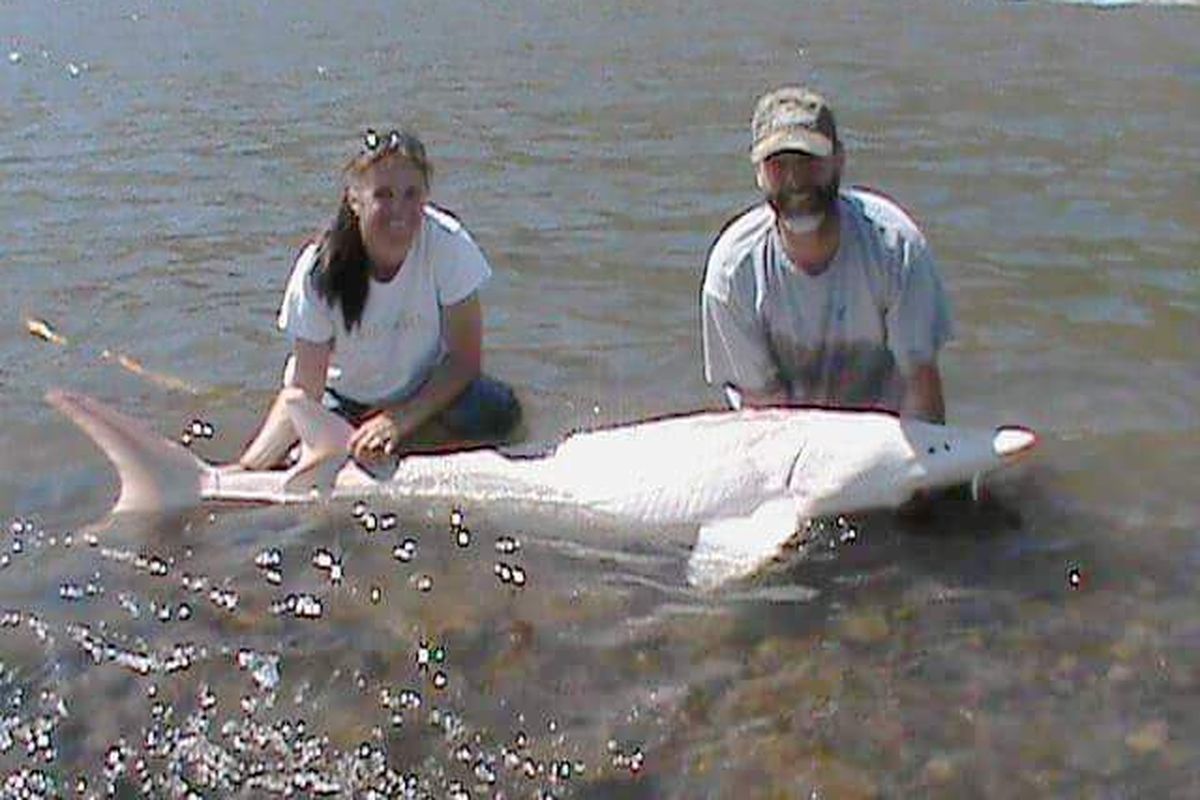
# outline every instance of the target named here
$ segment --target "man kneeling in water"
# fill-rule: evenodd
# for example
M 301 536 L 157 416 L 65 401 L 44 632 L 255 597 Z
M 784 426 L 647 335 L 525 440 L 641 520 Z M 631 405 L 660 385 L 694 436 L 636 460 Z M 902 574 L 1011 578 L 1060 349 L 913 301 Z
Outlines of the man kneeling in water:
M 886 196 L 864 189 L 839 187 L 846 154 L 831 111 L 823 96 L 802 87 L 783 87 L 760 97 L 753 115 L 751 157 L 763 201 L 727 223 L 709 253 L 701 297 L 704 370 L 709 384 L 723 388 L 732 406 L 806 405 L 885 409 L 941 423 L 945 415 L 937 355 L 952 331 L 949 305 L 926 240 L 912 219 Z

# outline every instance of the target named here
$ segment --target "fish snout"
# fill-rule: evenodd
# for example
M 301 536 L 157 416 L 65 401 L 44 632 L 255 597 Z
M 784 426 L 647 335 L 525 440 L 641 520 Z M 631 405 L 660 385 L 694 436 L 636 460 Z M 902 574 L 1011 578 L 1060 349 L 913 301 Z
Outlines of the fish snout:
M 1023 456 L 1037 445 L 1038 439 L 1036 433 L 1029 429 L 1018 426 L 1004 426 L 996 429 L 992 444 L 995 455 L 1001 459 L 1010 460 Z

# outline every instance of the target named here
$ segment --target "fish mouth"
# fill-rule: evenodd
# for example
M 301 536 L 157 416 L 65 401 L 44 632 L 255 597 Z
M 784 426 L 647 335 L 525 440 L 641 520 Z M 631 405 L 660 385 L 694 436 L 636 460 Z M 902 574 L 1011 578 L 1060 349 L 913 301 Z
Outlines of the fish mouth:
M 1023 456 L 1036 447 L 1038 440 L 1037 434 L 1030 429 L 1018 426 L 1004 426 L 996 429 L 992 444 L 995 455 L 1000 458 L 1010 460 Z

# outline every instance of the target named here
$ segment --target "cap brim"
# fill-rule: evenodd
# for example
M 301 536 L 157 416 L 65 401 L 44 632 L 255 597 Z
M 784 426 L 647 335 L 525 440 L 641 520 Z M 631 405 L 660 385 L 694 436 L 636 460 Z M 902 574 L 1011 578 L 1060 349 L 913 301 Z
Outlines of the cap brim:
M 751 150 L 751 159 L 756 163 L 780 152 L 795 151 L 806 153 L 818 157 L 829 157 L 833 152 L 833 144 L 829 138 L 820 133 L 805 129 L 794 129 L 776 133 L 755 144 Z

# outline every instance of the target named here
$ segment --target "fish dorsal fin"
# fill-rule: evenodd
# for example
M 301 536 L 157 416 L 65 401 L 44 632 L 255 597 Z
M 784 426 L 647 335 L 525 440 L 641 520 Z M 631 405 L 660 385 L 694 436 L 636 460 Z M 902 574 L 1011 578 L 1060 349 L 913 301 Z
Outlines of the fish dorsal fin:
M 749 575 L 777 555 L 783 545 L 796 534 L 801 514 L 796 499 L 789 497 L 768 500 L 747 516 L 722 518 L 702 525 L 688 565 L 688 582 L 700 588 L 710 589 L 729 581 Z

